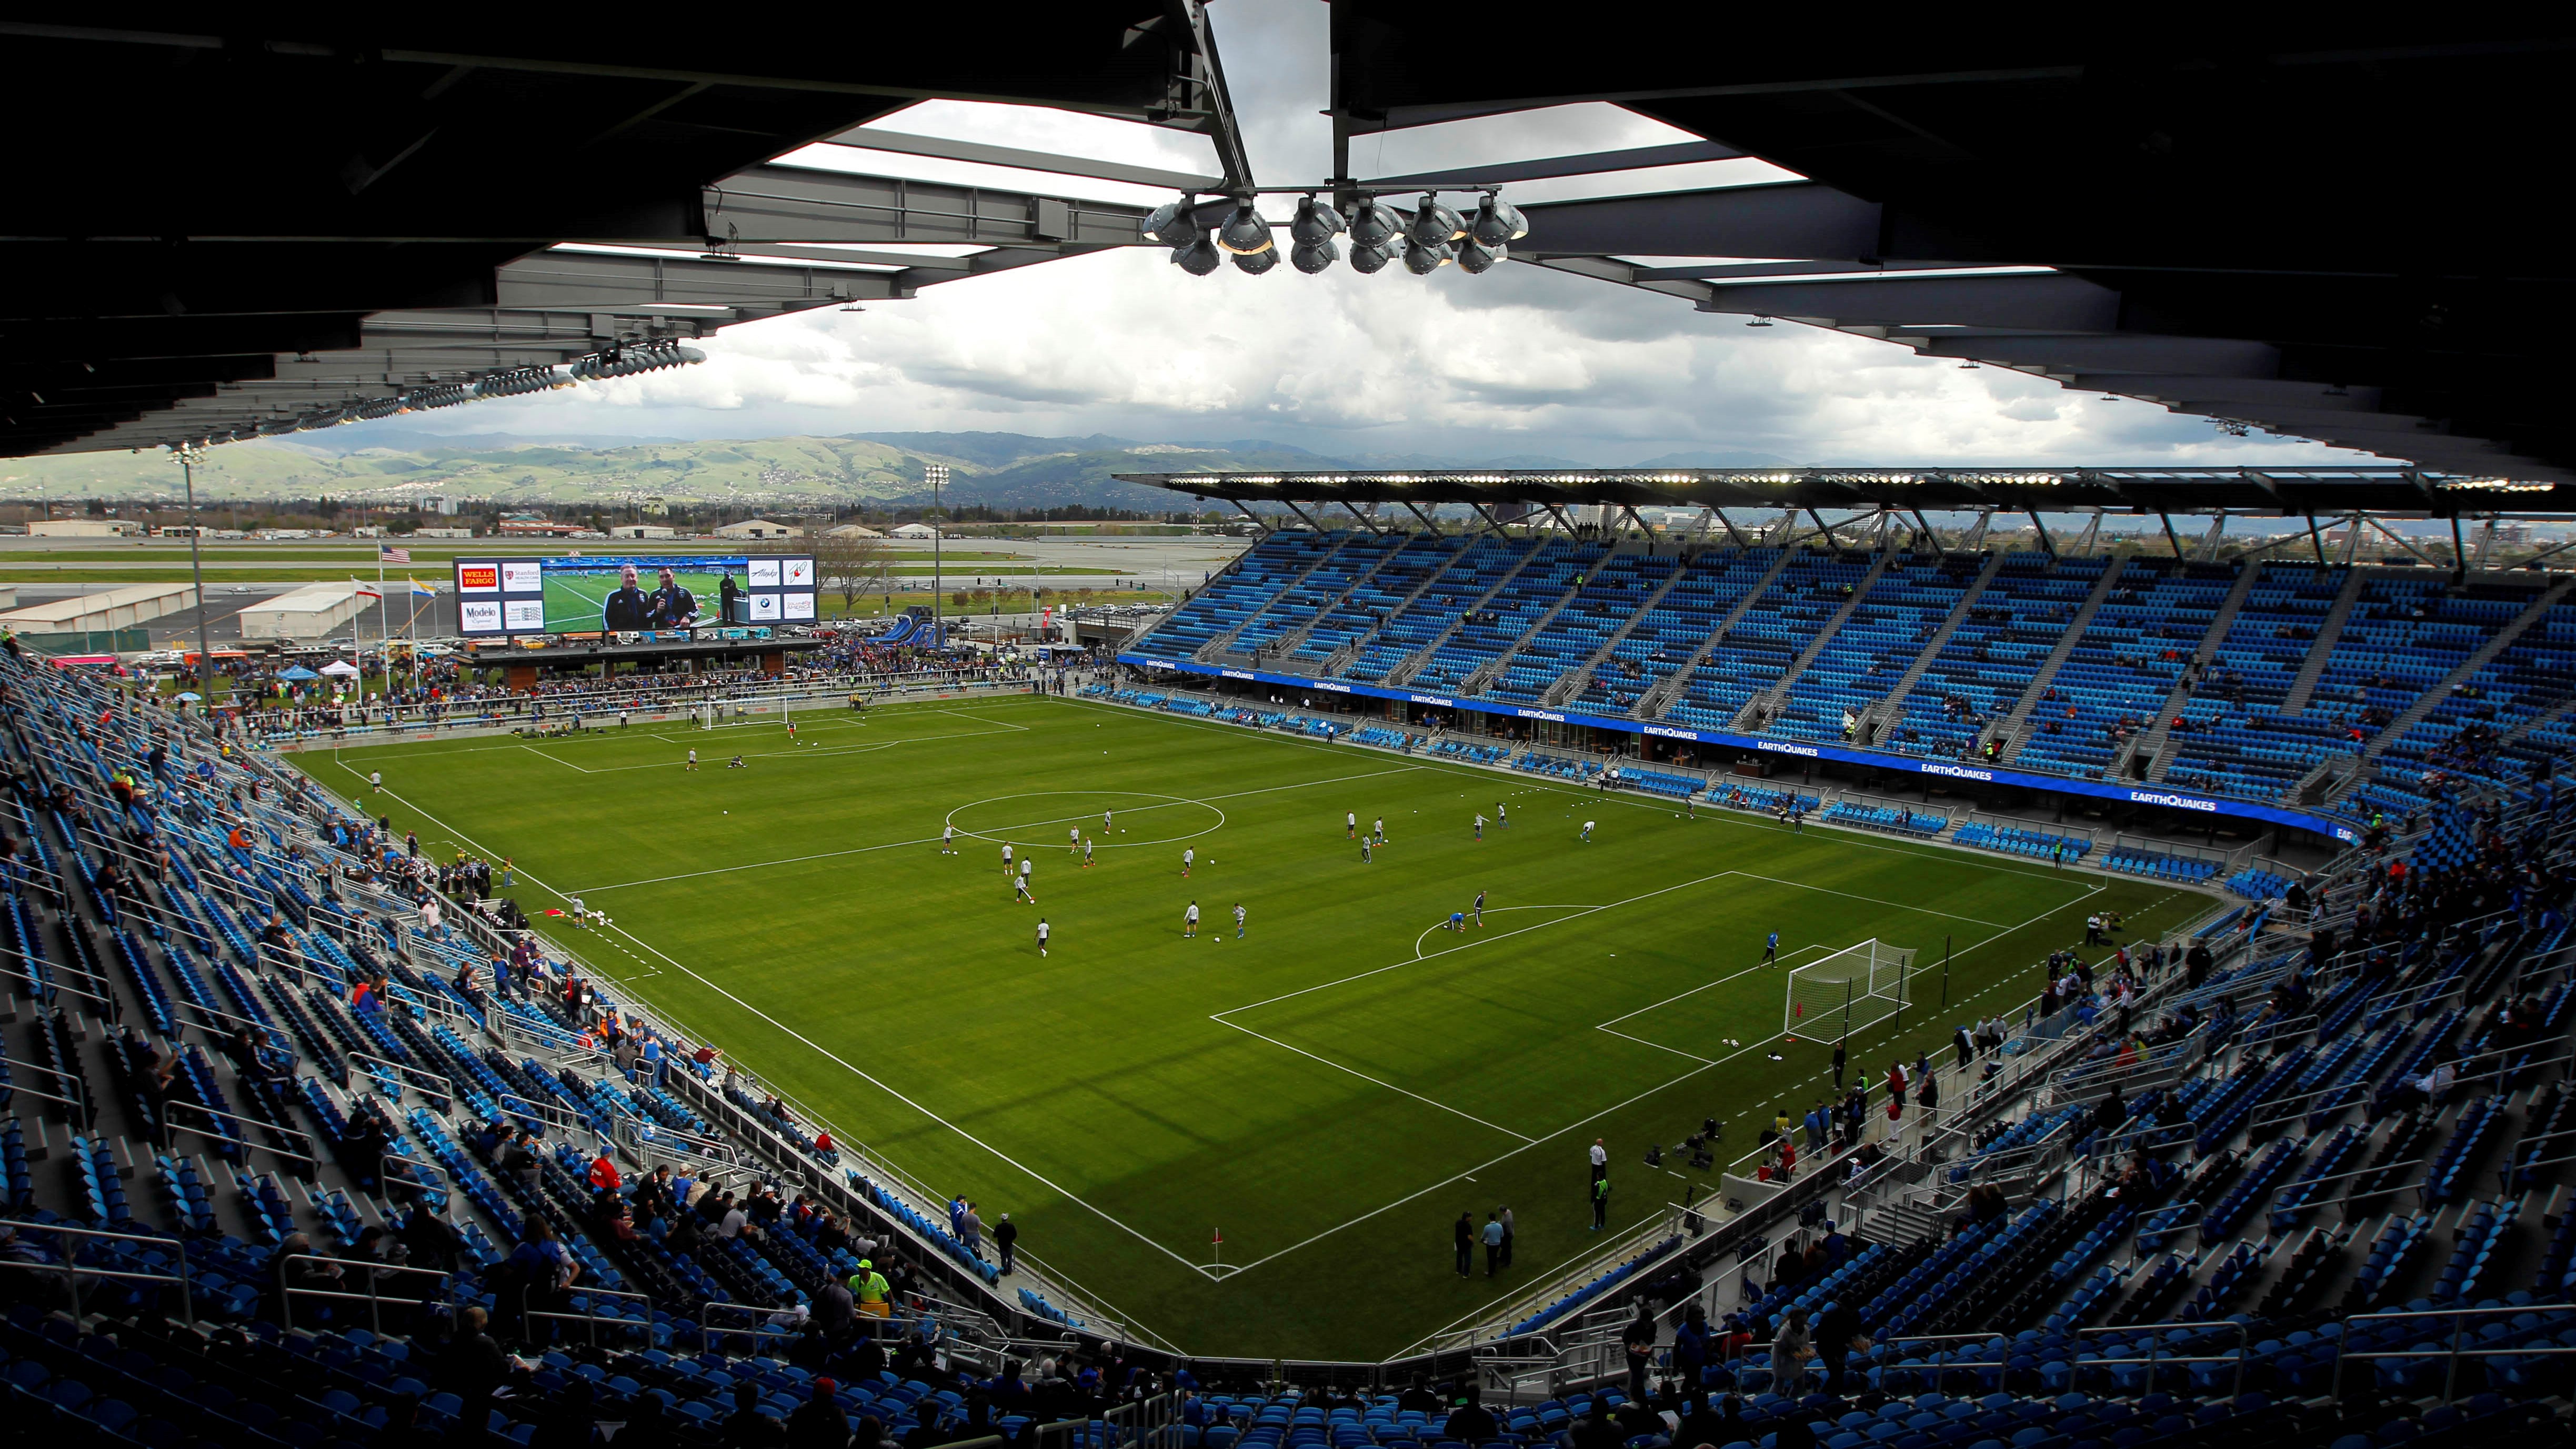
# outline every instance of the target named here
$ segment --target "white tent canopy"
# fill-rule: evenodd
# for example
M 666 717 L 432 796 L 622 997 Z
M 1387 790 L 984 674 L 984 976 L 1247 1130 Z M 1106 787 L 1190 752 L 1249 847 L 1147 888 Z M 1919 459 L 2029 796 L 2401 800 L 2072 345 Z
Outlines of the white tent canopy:
M 318 673 L 329 676 L 344 677 L 353 677 L 360 673 L 359 669 L 346 661 L 336 660 L 324 666 Z

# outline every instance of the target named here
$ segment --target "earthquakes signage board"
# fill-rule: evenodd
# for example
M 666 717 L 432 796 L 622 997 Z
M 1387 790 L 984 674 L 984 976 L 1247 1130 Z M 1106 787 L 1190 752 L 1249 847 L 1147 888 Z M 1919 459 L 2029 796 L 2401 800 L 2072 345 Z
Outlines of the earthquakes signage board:
M 1657 723 L 1503 705 L 1489 706 L 1358 684 L 1259 671 L 1245 671 L 1132 652 L 1119 655 L 1119 662 L 1148 669 L 1237 679 L 1291 689 L 1428 704 L 1805 759 L 1852 764 L 1891 771 L 2016 786 L 2222 816 L 2313 831 L 2347 843 L 2358 839 L 2358 830 L 2348 821 L 2317 813 L 2207 795 L 2173 788 L 2075 779 L 1976 763 L 1928 760 L 1898 754 Z

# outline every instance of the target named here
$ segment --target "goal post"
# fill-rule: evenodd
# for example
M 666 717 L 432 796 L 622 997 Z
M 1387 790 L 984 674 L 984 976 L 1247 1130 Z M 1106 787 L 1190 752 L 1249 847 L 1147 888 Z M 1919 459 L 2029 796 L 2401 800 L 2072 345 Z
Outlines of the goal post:
M 1873 937 L 1813 963 L 1793 968 L 1788 976 L 1784 1020 L 1785 1036 L 1829 1043 L 1894 1016 L 1909 1002 L 1916 950 L 1894 947 Z

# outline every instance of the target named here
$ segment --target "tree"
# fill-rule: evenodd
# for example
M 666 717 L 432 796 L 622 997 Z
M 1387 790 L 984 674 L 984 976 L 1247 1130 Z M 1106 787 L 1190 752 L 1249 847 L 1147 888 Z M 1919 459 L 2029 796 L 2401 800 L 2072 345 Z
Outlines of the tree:
M 885 590 L 892 552 L 883 539 L 818 533 L 811 534 L 805 541 L 814 558 L 818 585 L 842 598 L 845 614 L 851 612 L 859 595 Z

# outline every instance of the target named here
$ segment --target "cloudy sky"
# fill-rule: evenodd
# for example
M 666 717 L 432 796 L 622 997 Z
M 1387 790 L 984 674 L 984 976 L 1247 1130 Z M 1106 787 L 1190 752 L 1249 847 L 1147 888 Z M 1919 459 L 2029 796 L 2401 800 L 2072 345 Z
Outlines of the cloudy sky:
M 1136 247 L 926 289 L 914 300 L 797 315 L 725 330 L 703 366 L 417 418 L 454 431 L 722 437 L 913 430 L 995 430 L 1047 435 L 1113 434 L 1148 441 L 1271 439 L 1334 454 L 1547 455 L 1607 466 L 1690 452 L 1801 463 L 2231 463 L 2360 460 L 2311 443 L 2220 435 L 2206 419 L 2175 417 L 2150 404 L 2074 393 L 2016 372 L 1920 358 L 1900 347 L 1787 324 L 1751 329 L 1741 317 L 1696 314 L 1682 301 L 1510 264 L 1483 275 L 1327 272 L 1186 276 L 1157 249 Z M 1322 178 L 1330 173 L 1324 6 L 1303 0 L 1220 0 L 1211 8 L 1257 174 L 1270 185 Z M 1585 106 L 1363 139 L 1354 168 L 1366 176 L 1693 138 L 1609 106 Z M 880 123 L 885 127 L 1212 173 L 1203 138 L 1062 113 L 935 102 Z M 1782 174 L 1751 160 L 1512 188 L 1515 201 L 1752 181 Z M 1061 193 L 1068 184 L 879 153 L 839 151 L 838 165 L 897 174 L 1026 183 Z M 1072 183 L 1076 194 L 1152 205 L 1162 195 L 1112 183 Z

